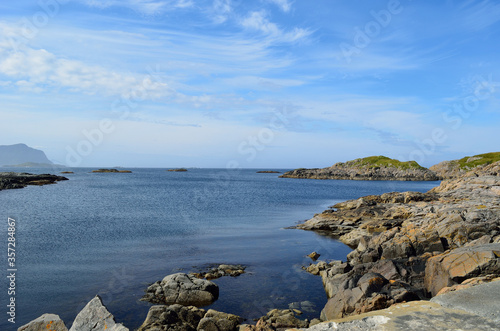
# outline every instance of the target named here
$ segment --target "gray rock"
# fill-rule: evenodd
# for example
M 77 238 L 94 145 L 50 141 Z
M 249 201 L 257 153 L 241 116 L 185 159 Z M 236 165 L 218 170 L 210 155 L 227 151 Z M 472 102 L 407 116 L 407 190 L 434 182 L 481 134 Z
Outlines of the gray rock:
M 98 295 L 90 301 L 76 317 L 69 331 L 128 331 L 129 329 L 120 324 L 116 323 L 113 316 L 106 308 L 103 304 L 100 297 Z
M 25 325 L 21 326 L 16 330 L 20 331 L 66 331 L 68 330 L 64 323 L 58 315 L 52 314 L 45 314 L 41 316 Z
M 195 277 L 195 276 L 182 273 L 177 273 L 166 277 L 161 281 L 156 282 L 147 288 L 146 294 L 141 300 L 151 302 L 157 304 L 179 304 L 187 306 L 192 306 L 201 307 L 209 305 L 218 299 L 219 289 L 217 285 L 213 282 Z

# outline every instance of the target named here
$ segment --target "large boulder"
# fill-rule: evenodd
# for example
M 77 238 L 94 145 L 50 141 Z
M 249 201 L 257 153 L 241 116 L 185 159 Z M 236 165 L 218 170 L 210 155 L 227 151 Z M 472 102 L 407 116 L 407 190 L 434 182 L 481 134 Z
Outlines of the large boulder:
M 58 315 L 52 314 L 44 314 L 36 319 L 22 326 L 17 329 L 19 331 L 66 331 L 68 330 L 64 323 Z
M 178 304 L 168 306 L 162 305 L 151 307 L 143 324 L 139 327 L 138 331 L 193 331 L 197 330 L 198 325 L 206 313 L 205 310 L 197 308 L 193 306 L 186 307 Z
M 443 288 L 462 283 L 465 279 L 492 274 L 500 274 L 500 243 L 493 243 L 491 244 L 463 247 L 437 255 L 427 260 L 425 272 L 425 288 L 434 296 Z
M 128 331 L 130 330 L 121 324 L 117 324 L 114 319 L 114 317 L 106 308 L 103 304 L 100 297 L 98 295 L 90 301 L 76 317 L 69 331 Z
M 218 299 L 219 293 L 219 289 L 217 285 L 209 280 L 199 279 L 194 275 L 190 275 L 183 273 L 177 273 L 165 277 L 162 281 L 156 282 L 147 288 L 146 295 L 141 299 L 144 301 L 148 301 L 157 304 L 180 304 L 186 306 L 192 306 L 201 307 L 209 305 Z

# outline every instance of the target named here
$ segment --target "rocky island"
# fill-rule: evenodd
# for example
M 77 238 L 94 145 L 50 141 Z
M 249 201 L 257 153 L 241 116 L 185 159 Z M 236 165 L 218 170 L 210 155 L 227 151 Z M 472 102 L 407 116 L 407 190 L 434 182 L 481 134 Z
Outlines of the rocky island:
M 29 185 L 36 185 L 40 186 L 43 185 L 56 183 L 58 181 L 68 180 L 68 178 L 62 176 L 58 176 L 49 174 L 33 174 L 27 173 L 5 172 L 0 172 L 0 190 L 11 189 L 23 188 Z
M 184 168 L 176 168 L 174 169 L 169 169 L 166 171 L 173 172 L 187 172 L 188 170 Z
M 300 168 L 285 173 L 279 178 L 296 178 L 319 179 L 356 180 L 390 180 L 413 181 L 434 181 L 442 179 L 437 174 L 413 161 L 403 162 L 383 156 L 371 156 L 350 161 L 337 163 L 330 167 L 319 169 L 310 169 Z

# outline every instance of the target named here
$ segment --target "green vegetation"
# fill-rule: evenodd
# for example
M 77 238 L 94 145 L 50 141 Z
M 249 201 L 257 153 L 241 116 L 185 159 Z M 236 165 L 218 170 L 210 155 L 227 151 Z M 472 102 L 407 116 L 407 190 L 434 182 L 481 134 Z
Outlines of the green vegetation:
M 492 153 L 488 153 L 476 155 L 472 157 L 468 156 L 458 160 L 451 162 L 456 162 L 460 168 L 460 169 L 467 170 L 474 168 L 478 166 L 490 164 L 495 162 L 500 161 L 500 152 L 494 152 Z
M 368 157 L 362 158 L 343 163 L 344 165 L 349 166 L 358 166 L 371 168 L 384 167 L 394 167 L 400 169 L 416 169 L 425 170 L 426 168 L 421 166 L 415 161 L 402 162 L 398 160 L 383 156 L 372 156 Z

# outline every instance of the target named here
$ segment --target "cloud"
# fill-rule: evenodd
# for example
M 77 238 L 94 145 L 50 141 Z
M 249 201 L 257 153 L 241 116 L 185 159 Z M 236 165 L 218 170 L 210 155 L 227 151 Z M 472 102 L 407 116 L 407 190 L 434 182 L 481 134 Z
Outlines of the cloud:
M 213 4 L 213 21 L 218 24 L 219 24 L 223 23 L 227 21 L 228 17 L 232 10 L 231 5 L 231 0 L 215 0 Z
M 163 1 L 151 0 L 106 0 L 102 1 L 98 0 L 77 0 L 90 7 L 98 8 L 103 9 L 111 7 L 126 7 L 141 13 L 142 14 L 150 15 L 161 14 L 161 13 L 181 8 L 188 8 L 193 6 L 194 2 L 191 0 L 167 0 Z
M 311 35 L 312 31 L 308 29 L 304 29 L 295 27 L 292 31 L 286 32 L 279 28 L 278 25 L 270 21 L 267 17 L 266 12 L 262 11 L 253 11 L 246 17 L 241 21 L 241 25 L 245 28 L 249 30 L 259 31 L 264 35 L 269 37 L 273 40 L 277 42 L 292 43 L 305 38 L 310 35 Z
M 0 73 L 10 78 L 21 88 L 41 93 L 45 88 L 58 89 L 67 89 L 72 92 L 80 92 L 86 94 L 101 94 L 109 96 L 128 96 L 134 93 L 141 94 L 141 98 L 153 99 L 176 94 L 167 84 L 154 80 L 151 76 L 141 77 L 118 73 L 99 66 L 91 66 L 79 61 L 60 58 L 44 49 L 34 49 L 27 47 L 20 48 L 18 52 L 0 47 Z
M 292 4 L 287 0 L 266 0 L 269 2 L 273 3 L 278 6 L 279 6 L 281 10 L 285 12 L 289 12 L 291 10 Z

